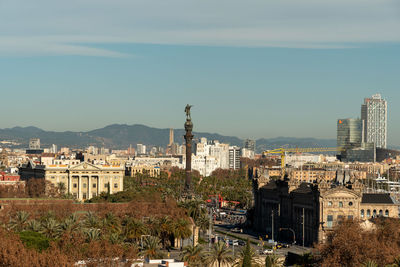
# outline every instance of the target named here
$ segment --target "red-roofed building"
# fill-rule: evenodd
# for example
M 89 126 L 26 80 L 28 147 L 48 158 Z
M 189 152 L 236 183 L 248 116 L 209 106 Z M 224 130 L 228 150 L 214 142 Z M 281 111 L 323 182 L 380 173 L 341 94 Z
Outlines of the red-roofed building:
M 20 176 L 16 174 L 11 174 L 3 172 L 0 172 L 0 181 L 20 181 Z

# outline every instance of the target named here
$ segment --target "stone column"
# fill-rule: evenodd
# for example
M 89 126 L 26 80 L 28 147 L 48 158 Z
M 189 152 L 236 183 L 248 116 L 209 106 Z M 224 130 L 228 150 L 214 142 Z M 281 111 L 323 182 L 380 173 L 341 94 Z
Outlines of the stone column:
M 187 197 L 191 195 L 191 188 L 192 170 L 191 166 L 192 156 L 192 140 L 194 136 L 193 136 L 192 132 L 193 128 L 193 124 L 191 120 L 190 111 L 191 106 L 187 105 L 185 110 L 187 117 L 186 121 L 184 125 L 185 130 L 186 134 L 184 136 L 186 143 L 186 169 L 185 190 L 184 192 Z
M 91 191 L 91 181 L 92 177 L 88 175 L 88 194 L 87 198 L 89 199 L 92 198 Z
M 112 176 L 110 176 L 109 183 L 109 191 L 111 195 L 113 192 L 113 180 Z
M 100 179 L 100 175 L 98 175 L 97 178 L 97 195 L 100 195 L 100 188 L 101 184 Z
M 82 200 L 82 178 L 80 174 L 78 177 L 78 199 L 81 200 Z
M 123 178 L 124 176 L 122 172 L 122 176 L 121 174 L 119 180 L 120 178 L 120 189 L 119 187 L 120 191 L 123 191 Z
M 71 187 L 72 177 L 72 175 L 71 177 L 69 173 L 67 176 L 68 182 L 68 191 L 71 195 L 72 191 L 72 187 L 71 189 L 72 185 Z

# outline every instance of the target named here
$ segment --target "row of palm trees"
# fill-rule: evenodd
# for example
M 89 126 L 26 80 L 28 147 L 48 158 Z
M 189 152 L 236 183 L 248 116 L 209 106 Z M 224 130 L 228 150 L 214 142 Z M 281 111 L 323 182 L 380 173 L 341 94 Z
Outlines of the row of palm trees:
M 363 264 L 362 267 L 377 267 L 382 266 L 380 265 L 376 262 L 372 260 L 369 260 Z M 385 265 L 385 267 L 396 267 L 400 266 L 400 257 L 399 257 L 394 260 L 393 264 Z
M 156 218 L 151 217 L 141 220 L 126 216 L 122 218 L 115 216 L 112 212 L 108 213 L 102 218 L 90 211 L 82 213 L 74 213 L 62 220 L 59 220 L 50 212 L 38 219 L 30 219 L 30 214 L 25 211 L 18 211 L 10 220 L 8 224 L 3 226 L 15 232 L 31 231 L 40 233 L 50 239 L 57 239 L 65 233 L 82 233 L 86 238 L 88 242 L 101 239 L 107 239 L 113 243 L 118 243 L 127 242 L 138 245 L 142 236 L 151 236 L 159 238 L 163 248 L 169 247 L 174 239 L 182 239 L 190 237 L 192 234 L 189 221 L 183 218 L 171 218 L 167 216 Z
M 202 199 L 191 199 L 193 200 L 188 200 L 180 202 L 179 206 L 183 208 L 187 211 L 187 215 L 191 217 L 194 221 L 196 225 L 201 229 L 199 230 L 205 231 L 209 228 L 210 222 L 209 216 L 205 203 Z
M 30 214 L 25 211 L 19 211 L 12 217 L 8 223 L 3 226 L 15 232 L 30 231 L 40 233 L 50 239 L 55 240 L 66 234 L 79 233 L 83 235 L 87 242 L 99 240 L 107 240 L 114 244 L 129 244 L 141 248 L 140 255 L 150 259 L 161 258 L 165 256 L 161 249 L 169 246 L 170 238 L 186 238 L 190 236 L 191 232 L 188 221 L 182 218 L 171 219 L 167 216 L 156 218 L 151 217 L 140 220 L 130 217 L 120 218 L 111 213 L 107 213 L 104 217 L 100 217 L 93 212 L 74 213 L 62 220 L 57 219 L 51 212 L 37 219 L 30 219 Z M 188 262 L 190 266 L 216 266 L 220 267 L 230 263 L 236 266 L 249 266 L 244 264 L 246 252 L 244 249 L 234 256 L 224 242 L 215 243 L 208 252 L 201 245 L 193 246 L 188 246 L 183 248 L 182 259 Z M 265 265 L 257 261 L 254 250 L 249 249 L 250 253 L 251 263 L 253 267 L 262 266 L 269 266 L 273 267 L 277 265 Z
M 263 266 L 270 267 L 275 267 L 280 266 L 278 263 L 278 258 L 274 255 L 267 256 L 264 262 L 259 258 L 258 258 L 254 249 L 250 247 L 249 241 L 244 248 L 234 255 L 224 242 L 218 242 L 213 245 L 210 250 L 205 250 L 203 246 L 199 245 L 193 246 L 188 246 L 183 249 L 182 256 L 182 260 L 188 263 L 189 266 L 198 267 L 220 267 L 224 266 L 245 267 L 259 267 Z

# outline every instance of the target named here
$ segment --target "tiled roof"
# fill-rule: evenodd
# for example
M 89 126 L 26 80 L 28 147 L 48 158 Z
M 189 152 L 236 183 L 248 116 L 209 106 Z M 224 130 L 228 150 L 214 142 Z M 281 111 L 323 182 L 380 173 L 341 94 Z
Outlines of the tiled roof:
M 55 154 L 53 153 L 43 153 L 42 152 L 41 157 L 49 157 L 54 158 L 55 156 Z
M 364 193 L 362 197 L 362 199 L 361 203 L 366 203 L 385 204 L 395 204 L 390 196 L 390 194 L 371 193 Z

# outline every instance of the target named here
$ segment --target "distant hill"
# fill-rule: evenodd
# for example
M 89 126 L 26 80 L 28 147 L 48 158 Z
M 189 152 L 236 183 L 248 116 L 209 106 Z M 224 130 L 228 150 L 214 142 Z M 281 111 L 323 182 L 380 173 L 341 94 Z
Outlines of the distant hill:
M 161 146 L 165 147 L 169 142 L 169 129 L 164 129 L 154 128 L 138 124 L 134 125 L 114 124 L 100 129 L 84 132 L 74 132 L 70 131 L 62 132 L 47 131 L 34 127 L 17 127 L 4 129 L 0 129 L 0 140 L 14 140 L 22 143 L 21 147 L 27 147 L 30 138 L 40 138 L 43 147 L 47 147 L 53 144 L 75 148 L 82 148 L 91 145 L 98 146 L 102 146 L 115 149 L 126 149 L 130 145 L 135 146 L 138 142 L 150 146 Z M 336 146 L 336 140 L 332 139 L 298 138 L 280 137 L 268 139 L 264 138 L 256 140 L 258 152 L 268 149 L 276 148 L 284 146 L 291 147 L 329 147 Z M 205 137 L 209 140 L 218 140 L 223 143 L 228 143 L 232 145 L 243 146 L 243 140 L 237 137 L 231 136 L 224 136 L 216 133 L 194 132 L 195 138 Z M 185 133 L 183 129 L 174 129 L 175 142 L 183 143 L 183 136 Z

